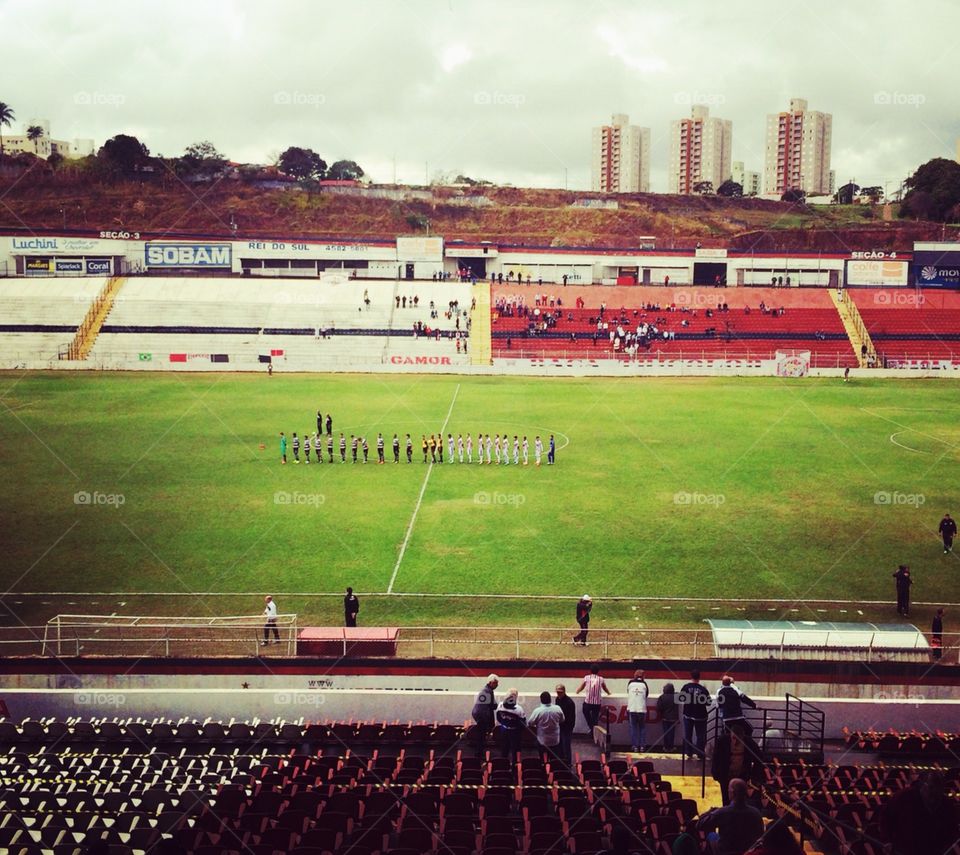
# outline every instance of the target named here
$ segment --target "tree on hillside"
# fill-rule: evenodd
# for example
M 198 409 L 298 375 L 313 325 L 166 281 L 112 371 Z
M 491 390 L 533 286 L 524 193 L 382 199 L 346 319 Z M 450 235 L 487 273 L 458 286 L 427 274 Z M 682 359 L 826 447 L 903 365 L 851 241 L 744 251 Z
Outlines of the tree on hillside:
M 38 142 L 44 135 L 44 131 L 42 127 L 37 125 L 32 125 L 27 128 L 26 136 L 27 134 L 28 139 L 34 143 L 35 150 L 35 154 L 38 153 Z
M 727 197 L 742 197 L 743 193 L 743 188 L 741 184 L 730 179 L 726 179 L 717 189 L 717 195 Z
M 364 171 L 355 161 L 349 160 L 338 160 L 330 166 L 326 177 L 331 180 L 358 180 L 364 176 Z
M 875 186 L 863 187 L 860 192 L 861 197 L 869 198 L 872 203 L 876 204 L 883 198 L 884 194 L 883 187 L 876 185 Z
M 296 147 L 289 147 L 280 156 L 277 163 L 279 170 L 301 181 L 312 179 L 321 180 L 327 175 L 327 164 L 316 152 L 308 148 Z
M 693 186 L 693 193 L 702 195 L 709 194 L 713 194 L 714 190 L 712 181 L 698 181 Z
M 107 140 L 97 153 L 98 161 L 105 166 L 114 171 L 126 175 L 132 175 L 147 165 L 150 159 L 149 149 L 135 137 L 124 134 L 119 134 Z
M 201 141 L 192 144 L 185 149 L 184 155 L 177 159 L 175 168 L 177 173 L 185 177 L 191 177 L 208 180 L 219 175 L 223 170 L 227 162 L 225 158 L 210 141 Z
M 941 221 L 957 216 L 960 211 L 960 164 L 944 158 L 935 158 L 920 166 L 912 176 L 906 179 L 907 192 L 903 199 L 900 210 L 900 216 Z
M 805 203 L 805 192 L 799 188 L 792 188 L 783 192 L 781 196 L 781 201 L 795 203 Z
M 0 158 L 4 157 L 3 156 L 2 128 L 5 126 L 9 127 L 15 117 L 13 109 L 7 104 L 3 102 L 0 102 Z
M 839 187 L 834 196 L 834 200 L 839 204 L 844 204 L 848 205 L 853 203 L 854 198 L 860 193 L 861 187 L 853 182 L 849 182 Z

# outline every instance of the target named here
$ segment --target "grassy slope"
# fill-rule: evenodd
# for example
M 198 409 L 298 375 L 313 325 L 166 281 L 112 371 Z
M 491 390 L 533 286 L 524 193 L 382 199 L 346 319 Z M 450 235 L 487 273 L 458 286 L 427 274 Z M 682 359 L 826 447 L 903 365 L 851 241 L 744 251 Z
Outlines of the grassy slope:
M 867 206 L 799 206 L 757 199 L 731 199 L 650 194 L 621 197 L 619 211 L 570 207 L 586 193 L 494 187 L 483 191 L 495 204 L 483 208 L 451 204 L 452 190 L 437 189 L 434 201 L 391 201 L 288 191 L 260 190 L 227 179 L 212 187 L 187 188 L 176 182 L 97 184 L 83 177 L 53 179 L 32 173 L 21 180 L 0 179 L 0 192 L 6 204 L 0 211 L 0 227 L 61 228 L 65 216 L 69 229 L 124 229 L 144 232 L 189 231 L 226 235 L 231 214 L 235 217 L 242 235 L 328 235 L 392 237 L 411 232 L 410 217 L 427 217 L 432 233 L 454 238 L 549 244 L 634 245 L 639 235 L 657 235 L 660 246 L 692 246 L 695 242 L 767 250 L 785 247 L 812 250 L 846 251 L 850 248 L 908 248 L 913 240 L 940 238 L 940 224 L 879 221 L 882 213 Z
M 449 427 L 453 431 L 556 432 L 562 448 L 557 468 L 436 467 L 396 582 L 396 592 L 526 593 L 659 596 L 886 599 L 893 565 L 902 560 L 914 566 L 916 599 L 960 600 L 956 558 L 940 556 L 934 530 L 943 511 L 954 507 L 960 440 L 956 389 L 953 383 L 742 380 L 572 380 L 317 376 L 62 376 L 48 373 L 3 377 L 0 422 L 0 524 L 6 535 L 1 584 L 15 591 L 340 591 L 347 583 L 362 591 L 385 591 L 426 471 L 423 466 L 278 466 L 275 435 L 310 428 L 317 407 L 335 412 L 335 430 L 419 434 L 439 430 L 460 384 Z M 557 621 L 570 604 L 397 599 L 376 604 L 381 619 L 405 622 Z M 123 508 L 76 506 L 76 490 L 124 494 Z M 923 507 L 875 505 L 877 490 L 924 495 Z M 323 496 L 321 505 L 288 506 L 273 502 L 277 490 Z M 677 491 L 723 497 L 723 504 L 675 504 Z M 336 613 L 336 602 L 294 604 L 301 613 Z M 904 429 L 898 440 L 930 454 L 910 453 L 890 443 L 890 433 Z M 606 613 L 619 623 L 636 617 L 625 604 Z M 183 600 L 159 606 L 183 612 Z

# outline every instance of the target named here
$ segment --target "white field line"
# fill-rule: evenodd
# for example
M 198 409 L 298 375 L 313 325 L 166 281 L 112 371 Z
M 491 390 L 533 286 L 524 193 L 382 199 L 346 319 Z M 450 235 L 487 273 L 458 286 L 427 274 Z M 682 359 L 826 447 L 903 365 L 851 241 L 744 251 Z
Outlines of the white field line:
M 411 536 L 434 465 L 433 460 L 429 465 L 422 484 L 421 489 L 403 540 L 387 589 L 387 594 L 391 594 Z M 440 431 L 439 441 L 443 443 L 443 433 L 446 429 L 461 387 L 458 382 L 445 419 Z
M 128 597 L 256 597 L 260 591 L 216 592 L 151 592 L 129 591 L 105 592 L 13 592 L 3 595 L 3 600 L 18 597 Z M 356 591 L 357 596 L 380 597 L 398 597 L 452 599 L 551 600 L 574 602 L 579 600 L 579 596 L 539 594 L 522 594 L 451 592 L 439 593 L 405 592 L 398 594 L 387 591 Z M 607 602 L 679 603 L 707 603 L 793 605 L 801 600 L 796 599 L 770 598 L 745 598 L 626 596 L 619 595 L 595 598 Z M 858 606 L 867 605 L 890 606 L 893 600 L 856 600 L 803 598 L 801 602 L 841 606 Z M 343 597 L 343 591 L 332 592 L 276 591 L 274 597 L 293 597 L 306 598 Z M 960 607 L 960 603 L 940 601 L 912 601 L 912 605 L 923 606 Z

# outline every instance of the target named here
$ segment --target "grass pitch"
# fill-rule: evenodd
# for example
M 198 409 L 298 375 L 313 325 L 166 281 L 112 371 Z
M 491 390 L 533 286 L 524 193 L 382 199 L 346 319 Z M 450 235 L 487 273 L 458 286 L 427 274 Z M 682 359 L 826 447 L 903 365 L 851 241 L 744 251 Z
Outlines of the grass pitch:
M 58 611 L 195 614 L 259 613 L 262 592 L 288 592 L 279 605 L 308 621 L 340 622 L 339 599 L 309 596 L 353 586 L 364 598 L 361 623 L 570 625 L 574 600 L 523 600 L 524 595 L 593 596 L 605 626 L 692 621 L 715 614 L 857 619 L 856 606 L 819 613 L 809 600 L 893 600 L 892 570 L 902 561 L 914 570 L 914 600 L 960 602 L 960 564 L 941 550 L 935 529 L 945 510 L 960 514 L 960 396 L 955 382 L 810 379 L 573 379 L 315 375 L 7 374 L 0 378 L 0 516 L 4 602 L 21 620 L 39 623 Z M 418 440 L 445 427 L 444 433 L 526 434 L 532 443 L 529 467 L 437 464 L 427 476 Z M 317 409 L 334 414 L 334 434 L 365 434 L 370 444 L 370 464 L 279 465 L 278 433 L 313 431 Z M 642 602 L 602 602 L 611 596 L 783 600 L 796 605 L 768 607 L 700 604 L 649 607 Z M 415 463 L 376 465 L 376 432 L 390 439 L 412 433 Z M 557 466 L 532 466 L 533 437 L 557 436 Z M 864 616 L 897 620 L 894 608 L 863 606 Z M 481 599 L 480 594 L 516 594 L 517 599 Z M 167 592 L 178 596 L 139 598 L 143 592 Z

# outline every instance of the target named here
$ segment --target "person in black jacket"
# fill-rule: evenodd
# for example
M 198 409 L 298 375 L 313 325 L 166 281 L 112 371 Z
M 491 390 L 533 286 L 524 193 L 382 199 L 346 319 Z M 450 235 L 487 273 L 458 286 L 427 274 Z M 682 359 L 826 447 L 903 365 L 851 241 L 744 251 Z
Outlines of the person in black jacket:
M 716 701 L 720 718 L 724 725 L 728 729 L 735 724 L 742 727 L 747 735 L 752 734 L 752 727 L 745 719 L 743 711 L 743 705 L 756 710 L 758 705 L 735 685 L 732 677 L 725 675 L 722 679 L 722 685 L 717 694 Z M 742 776 L 734 775 L 730 777 L 744 777 Z
M 953 543 L 955 537 L 957 533 L 957 524 L 947 512 L 939 524 L 939 532 L 942 536 L 944 549 L 944 555 L 952 551 Z
M 677 701 L 680 706 L 684 729 L 684 753 L 691 759 L 695 756 L 705 759 L 705 749 L 708 711 L 712 703 L 712 697 L 706 688 L 700 684 L 700 670 L 693 670 L 691 674 L 691 680 L 682 687 Z
M 662 746 L 665 751 L 673 752 L 675 743 L 675 732 L 679 717 L 679 708 L 677 703 L 675 689 L 673 683 L 666 683 L 661 694 L 656 702 L 656 708 L 661 721 L 662 729 Z
M 573 637 L 573 643 L 583 646 L 587 645 L 588 630 L 590 619 L 590 614 L 592 607 L 592 600 L 589 595 L 585 594 L 578 602 L 576 608 L 576 620 L 580 628 L 580 632 Z
M 903 616 L 907 616 L 909 612 L 910 588 L 912 584 L 909 567 L 905 565 L 899 565 L 898 570 L 892 575 L 895 580 L 897 597 L 897 610 L 899 615 Z
M 560 743 L 558 747 L 558 753 L 561 759 L 569 766 L 572 761 L 572 736 L 576 723 L 576 705 L 566 692 L 565 685 L 559 684 L 555 688 L 556 694 L 555 703 L 560 707 L 564 715 L 564 721 L 561 725 L 560 736 Z
M 477 693 L 472 711 L 472 716 L 476 724 L 473 730 L 473 735 L 476 745 L 477 757 L 483 759 L 485 754 L 487 734 L 493 730 L 495 723 L 495 714 L 497 706 L 495 691 L 499 683 L 497 674 L 490 674 L 484 687 Z
M 359 600 L 354 594 L 352 587 L 347 587 L 345 596 L 343 601 L 344 607 L 345 627 L 357 627 L 357 617 L 360 605 Z

